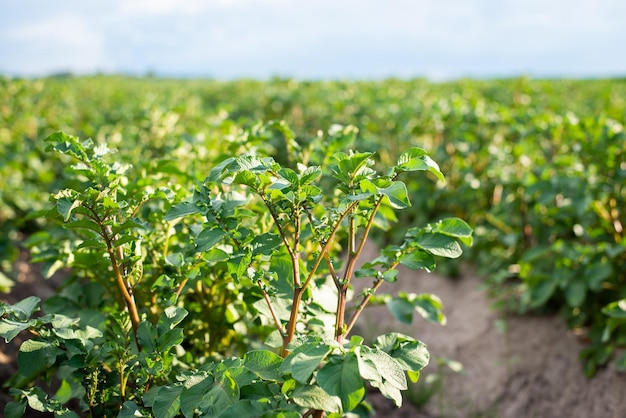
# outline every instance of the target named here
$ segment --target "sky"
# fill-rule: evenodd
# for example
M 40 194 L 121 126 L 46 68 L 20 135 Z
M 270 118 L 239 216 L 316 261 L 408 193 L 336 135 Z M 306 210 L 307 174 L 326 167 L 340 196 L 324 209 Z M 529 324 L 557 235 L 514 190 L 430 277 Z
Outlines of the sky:
M 436 81 L 466 77 L 481 78 L 525 76 L 538 77 L 597 77 L 626 76 L 626 0 L 251 0 L 0 0 L 0 74 L 33 77 L 65 72 L 77 74 L 114 73 L 176 77 L 206 77 L 219 79 L 289 77 L 304 79 L 365 79 L 425 77 Z

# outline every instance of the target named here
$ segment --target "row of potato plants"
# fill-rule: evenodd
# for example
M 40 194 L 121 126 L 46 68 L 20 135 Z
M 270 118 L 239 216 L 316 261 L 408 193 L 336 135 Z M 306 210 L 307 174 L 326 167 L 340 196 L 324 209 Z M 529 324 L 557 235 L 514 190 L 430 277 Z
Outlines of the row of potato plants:
M 319 127 L 336 123 L 353 124 L 361 129 L 358 149 L 379 152 L 381 165 L 392 165 L 400 150 L 417 145 L 430 150 L 447 175 L 448 188 L 417 179 L 409 187 L 410 196 L 419 194 L 413 209 L 399 214 L 402 223 L 432 223 L 442 214 L 464 218 L 477 228 L 476 244 L 471 251 L 473 263 L 484 275 L 498 304 L 514 311 L 560 311 L 587 344 L 582 355 L 588 375 L 614 357 L 623 369 L 626 358 L 614 356 L 624 347 L 623 302 L 624 296 L 624 198 L 623 127 L 626 122 L 625 80 L 538 80 L 522 79 L 483 81 L 465 80 L 437 84 L 422 80 L 347 81 L 243 80 L 231 82 L 90 77 L 85 78 L 30 80 L 3 79 L 1 140 L 7 151 L 1 169 L 8 186 L 0 190 L 5 205 L 0 210 L 3 233 L 0 244 L 5 249 L 1 272 L 8 278 L 20 238 L 42 228 L 41 221 L 23 216 L 31 210 L 42 208 L 47 193 L 65 186 L 57 168 L 36 140 L 59 128 L 118 147 L 127 162 L 173 155 L 167 166 L 185 165 L 185 172 L 215 157 L 215 148 L 208 148 L 204 155 L 191 161 L 184 157 L 195 143 L 234 136 L 238 125 L 253 126 L 255 120 L 285 119 L 304 145 L 316 140 Z M 285 158 L 285 135 L 278 129 L 265 136 L 265 145 L 281 164 Z M 447 272 L 454 273 L 459 265 L 444 263 Z M 393 231 L 380 238 L 392 240 Z

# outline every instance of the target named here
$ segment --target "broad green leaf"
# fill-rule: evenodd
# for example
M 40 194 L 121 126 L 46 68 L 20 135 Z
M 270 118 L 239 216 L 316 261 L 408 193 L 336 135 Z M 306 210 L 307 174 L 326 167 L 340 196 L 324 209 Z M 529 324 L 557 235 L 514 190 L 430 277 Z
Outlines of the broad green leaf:
M 322 410 L 328 412 L 340 412 L 342 409 L 342 400 L 337 396 L 330 395 L 319 386 L 303 385 L 298 385 L 291 395 L 294 402 L 298 405 L 302 407 L 317 410 Z
M 24 376 L 31 378 L 51 367 L 55 363 L 57 354 L 61 351 L 48 342 L 32 340 L 26 340 L 20 347 L 17 360 L 20 371 Z
M 0 335 L 4 338 L 7 343 L 14 339 L 21 332 L 25 330 L 30 326 L 30 322 L 21 322 L 15 321 L 8 319 L 0 319 Z
M 527 297 L 529 297 L 530 307 L 538 307 L 543 305 L 551 298 L 555 291 L 557 287 L 557 280 L 553 280 L 547 276 L 536 277 L 537 282 L 539 283 L 527 289 Z
M 457 258 L 462 254 L 462 250 L 455 238 L 438 233 L 426 233 L 416 237 L 416 243 L 423 249 L 434 255 L 450 258 Z
M 423 149 L 415 147 L 404 152 L 399 158 L 397 164 L 394 168 L 397 173 L 412 171 L 428 171 L 435 175 L 439 180 L 444 181 L 444 177 L 437 163 L 429 157 Z
M 289 168 L 281 168 L 278 172 L 278 173 L 282 178 L 286 180 L 291 184 L 295 186 L 299 186 L 299 178 L 297 173 L 291 169 Z
M 435 269 L 436 263 L 434 257 L 429 253 L 425 251 L 417 249 L 409 253 L 406 253 L 401 256 L 399 260 L 402 265 L 411 269 L 415 270 L 420 269 L 424 269 L 430 272 Z
M 41 412 L 54 412 L 54 409 L 50 405 L 47 395 L 42 388 L 38 387 L 34 387 L 26 391 L 22 391 L 26 398 L 28 403 L 29 407 L 35 410 Z
M 163 332 L 168 329 L 172 329 L 173 327 L 177 325 L 188 315 L 188 311 L 182 308 L 175 306 L 168 306 L 164 311 L 159 321 L 158 328 L 159 332 Z
M 318 344 L 304 344 L 298 347 L 285 358 L 280 368 L 281 373 L 290 373 L 294 379 L 301 383 L 307 383 L 315 370 L 316 370 L 331 350 L 331 347 L 325 344 Z
M 182 328 L 175 328 L 167 331 L 163 334 L 158 337 L 156 346 L 158 351 L 163 352 L 167 352 L 173 347 L 183 342 L 184 339 L 183 330 Z
M 576 308 L 581 306 L 585 300 L 587 293 L 587 284 L 584 280 L 584 277 L 576 277 L 572 280 L 568 282 L 563 290 L 567 304 L 571 307 Z
M 417 312 L 425 319 L 432 322 L 438 323 L 442 325 L 446 325 L 446 318 L 442 311 L 443 305 L 440 299 L 436 295 L 430 294 L 420 294 L 414 296 L 411 300 Z
M 102 234 L 102 230 L 100 226 L 95 222 L 86 218 L 81 218 L 81 219 L 70 221 L 65 223 L 65 228 L 76 229 L 86 229 L 91 230 L 99 234 Z
M 351 411 L 360 404 L 365 395 L 365 388 L 362 377 L 359 372 L 359 366 L 357 358 L 355 354 L 351 352 L 340 359 L 330 361 L 317 372 L 317 382 L 325 391 L 332 395 L 338 396 L 341 400 L 344 411 Z
M 57 209 L 59 213 L 63 218 L 64 222 L 69 221 L 72 211 L 78 207 L 83 203 L 79 200 L 72 200 L 66 197 L 63 197 L 57 200 Z
M 163 218 L 164 220 L 168 221 L 168 222 L 178 218 L 200 212 L 200 208 L 196 204 L 192 202 L 182 202 L 178 204 L 171 207 L 167 212 Z
M 123 403 L 121 410 L 117 416 L 117 418 L 150 418 L 153 416 L 150 414 L 145 414 L 139 406 L 135 402 L 131 401 L 127 401 Z
M 30 318 L 33 313 L 39 310 L 39 306 L 41 299 L 35 296 L 30 296 L 10 306 L 10 308 L 19 319 L 24 320 Z
M 283 359 L 275 353 L 268 350 L 254 350 L 246 353 L 244 357 L 244 364 L 246 368 L 257 374 L 262 378 L 266 380 L 280 381 L 281 377 L 280 370 Z
M 203 252 L 209 250 L 219 242 L 225 236 L 225 232 L 218 228 L 212 228 L 210 227 L 203 230 L 196 239 L 196 252 Z
M 67 402 L 72 398 L 73 394 L 72 388 L 70 384 L 67 380 L 63 379 L 61 382 L 59 389 L 58 389 L 53 398 L 58 401 L 62 403 L 66 403 Z
M 457 238 L 467 246 L 471 246 L 473 242 L 472 234 L 473 230 L 466 222 L 458 218 L 447 218 L 438 222 L 432 226 L 434 231 L 446 235 Z
M 383 380 L 382 382 L 374 381 L 370 382 L 372 386 L 379 389 L 380 393 L 385 397 L 392 400 L 399 409 L 402 405 L 402 397 L 401 390 L 395 385 L 391 382 L 387 380 Z
M 276 234 L 269 233 L 265 233 L 257 236 L 252 240 L 253 255 L 259 254 L 266 255 L 271 255 L 273 251 L 281 245 L 282 241 L 280 235 Z
M 403 323 L 408 324 L 412 323 L 414 309 L 414 305 L 410 302 L 402 298 L 395 297 L 388 300 L 386 304 L 388 309 L 396 319 Z
M 4 408 L 5 418 L 22 418 L 25 413 L 27 404 L 26 399 L 21 401 L 17 402 L 12 401 L 7 403 Z
M 147 321 L 142 321 L 139 325 L 137 332 L 137 338 L 139 342 L 143 349 L 148 352 L 152 352 L 157 351 L 156 343 L 157 337 L 157 331 L 155 327 L 151 322 Z
M 372 360 L 366 356 L 362 356 L 362 352 L 369 352 L 372 350 L 368 347 L 360 347 L 354 351 L 357 357 L 359 369 L 359 372 L 362 378 L 369 382 L 375 381 L 378 382 L 382 382 L 383 378 L 381 374 L 376 366 Z
M 210 389 L 213 383 L 213 376 L 191 376 L 184 382 L 184 386 L 180 396 L 180 409 L 183 415 L 187 418 L 192 418 L 195 412 L 196 406 L 202 402 L 203 397 Z
M 400 346 L 391 353 L 391 356 L 402 366 L 404 370 L 411 371 L 419 371 L 428 365 L 430 357 L 426 345 L 419 341 L 415 340 L 411 341 L 403 342 Z
M 182 384 L 177 384 L 173 385 L 161 387 L 155 400 L 152 410 L 156 418 L 172 418 L 178 414 L 180 407 L 181 400 L 180 398 L 183 388 Z
M 112 229 L 112 235 L 116 235 L 123 231 L 130 229 L 139 228 L 143 229 L 146 227 L 145 224 L 138 219 L 132 218 L 131 218 L 126 220 L 126 221 L 119 225 L 114 226 Z
M 300 183 L 302 186 L 310 184 L 316 180 L 322 175 L 322 169 L 318 166 L 312 166 L 307 168 L 300 174 Z
M 224 410 L 238 401 L 240 396 L 238 387 L 234 379 L 226 372 L 215 380 L 209 391 L 203 394 L 202 398 L 197 407 L 200 411 L 208 416 L 219 416 Z
M 383 195 L 388 199 L 391 206 L 396 209 L 403 209 L 411 206 L 407 191 L 406 186 L 403 182 L 399 181 L 394 181 L 390 186 L 383 188 L 378 188 L 378 192 Z
M 361 354 L 363 359 L 369 361 L 375 365 L 378 371 L 385 381 L 401 390 L 404 390 L 408 388 L 406 379 L 403 368 L 393 357 L 384 351 L 376 348 L 371 348 L 369 351 L 363 350 Z

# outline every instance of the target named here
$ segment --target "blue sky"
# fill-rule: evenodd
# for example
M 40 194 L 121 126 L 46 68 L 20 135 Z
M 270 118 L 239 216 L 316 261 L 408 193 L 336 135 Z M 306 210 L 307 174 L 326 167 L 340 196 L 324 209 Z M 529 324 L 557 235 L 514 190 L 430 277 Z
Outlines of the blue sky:
M 142 74 L 148 72 L 168 76 L 202 76 L 222 78 L 286 76 L 300 78 L 346 78 L 425 77 L 436 80 L 464 77 L 504 77 L 522 75 L 538 77 L 598 77 L 626 75 L 626 1 L 622 0 L 320 0 L 64 0 L 0 0 L 0 74 L 38 76 L 65 71 L 81 74 L 99 72 Z

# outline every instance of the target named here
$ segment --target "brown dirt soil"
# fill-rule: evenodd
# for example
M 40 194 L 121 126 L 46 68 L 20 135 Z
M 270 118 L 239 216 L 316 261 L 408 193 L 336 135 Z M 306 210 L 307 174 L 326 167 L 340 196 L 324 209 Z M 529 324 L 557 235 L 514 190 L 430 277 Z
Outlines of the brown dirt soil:
M 420 381 L 406 397 L 416 399 L 423 393 L 428 374 L 436 371 L 436 357 L 458 360 L 464 365 L 464 373 L 445 373 L 442 389 L 417 414 L 403 416 L 456 418 L 467 417 L 513 418 L 525 417 L 548 418 L 626 418 L 626 374 L 617 372 L 612 364 L 599 371 L 593 379 L 584 377 L 578 355 L 583 346 L 558 316 L 506 316 L 489 308 L 490 302 L 481 286 L 481 279 L 469 273 L 458 279 L 447 279 L 431 273 L 402 269 L 397 283 L 381 290 L 395 295 L 400 290 L 417 293 L 434 293 L 442 299 L 447 320 L 446 326 L 429 323 L 416 315 L 412 325 L 404 325 L 395 320 L 383 306 L 372 307 L 363 314 L 360 331 L 366 339 L 385 332 L 396 331 L 410 335 L 426 343 L 431 355 L 431 363 L 424 371 Z M 369 258 L 375 257 L 374 248 L 368 248 Z
M 406 393 L 403 407 L 398 409 L 389 401 L 373 391 L 368 397 L 380 417 L 403 418 L 454 418 L 469 417 L 508 418 L 530 417 L 543 418 L 621 418 L 626 416 L 626 375 L 618 373 L 612 365 L 600 371 L 590 380 L 584 377 L 578 357 L 579 350 L 583 347 L 558 316 L 507 316 L 490 309 L 490 303 L 484 291 L 480 289 L 481 279 L 469 273 L 459 279 L 451 280 L 421 271 L 412 271 L 402 269 L 397 284 L 386 286 L 382 290 L 394 294 L 401 290 L 418 293 L 426 292 L 437 294 L 443 301 L 448 324 L 444 327 L 429 323 L 416 316 L 413 325 L 404 325 L 395 320 L 384 306 L 371 307 L 364 312 L 357 333 L 369 339 L 386 332 L 399 331 L 428 343 L 432 363 L 423 372 L 421 380 Z M 36 295 L 43 299 L 53 294 L 63 275 L 44 281 L 36 266 L 29 264 L 25 252 L 16 265 L 20 280 L 9 295 L 0 295 L 0 300 L 12 303 L 30 295 Z M 442 389 L 435 392 L 425 406 L 418 408 L 409 400 L 425 399 L 429 376 L 436 377 L 436 360 L 439 356 L 460 361 L 464 367 L 464 373 L 445 373 Z M 0 340 L 0 387 L 15 371 L 16 344 L 7 344 Z M 9 398 L 6 388 L 0 388 L 0 416 Z M 375 248 L 367 247 L 363 259 L 375 258 Z M 358 281 L 357 286 L 364 286 L 366 282 Z M 29 414 L 29 418 L 45 414 Z

